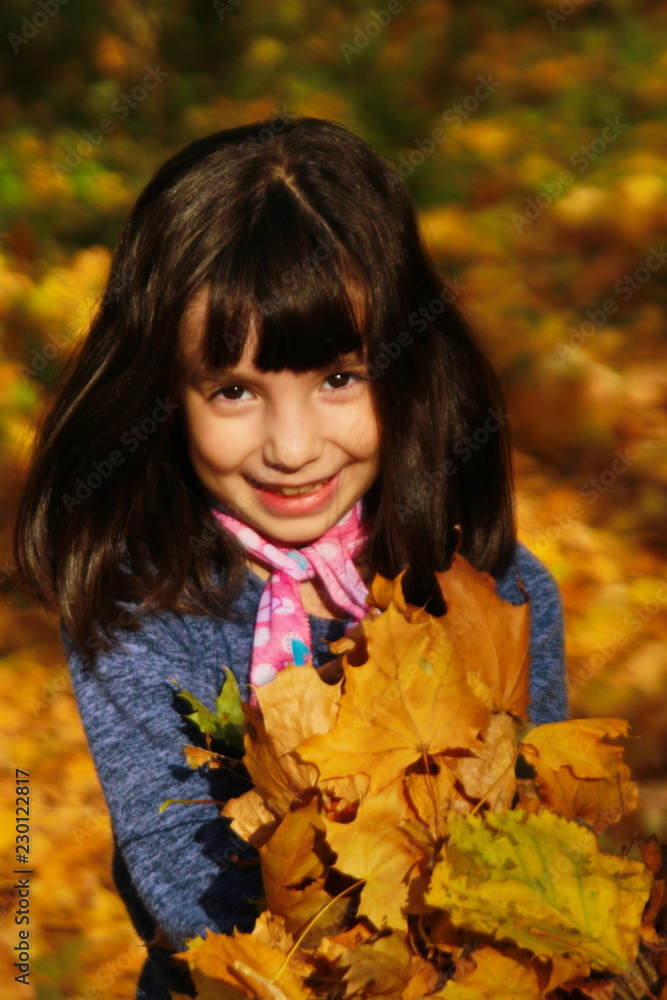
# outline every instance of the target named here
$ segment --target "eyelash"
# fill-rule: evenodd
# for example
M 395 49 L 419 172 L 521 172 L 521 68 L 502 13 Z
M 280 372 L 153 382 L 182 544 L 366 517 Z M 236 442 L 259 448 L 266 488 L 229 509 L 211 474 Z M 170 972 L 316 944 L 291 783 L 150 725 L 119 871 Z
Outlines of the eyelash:
M 239 399 L 231 399 L 222 395 L 226 391 L 234 389 L 246 389 L 240 384 L 232 384 L 220 388 L 214 392 L 212 398 L 221 398 L 228 402 L 237 402 L 242 401 Z M 324 379 L 325 382 L 333 378 L 340 376 L 344 376 L 352 379 L 356 382 L 364 381 L 364 377 L 360 373 L 345 371 L 333 373 Z M 332 391 L 339 390 L 344 390 L 350 388 L 350 383 L 344 386 L 332 387 Z

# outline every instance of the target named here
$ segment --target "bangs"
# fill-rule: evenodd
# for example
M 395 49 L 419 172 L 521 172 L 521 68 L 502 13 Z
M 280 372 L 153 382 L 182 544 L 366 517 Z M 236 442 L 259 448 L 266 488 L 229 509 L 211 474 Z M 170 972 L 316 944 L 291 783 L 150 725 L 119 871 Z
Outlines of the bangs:
M 258 341 L 253 364 L 262 371 L 292 370 L 297 372 L 320 369 L 342 355 L 353 352 L 365 353 L 368 319 L 372 314 L 369 283 L 363 270 L 313 212 L 304 205 L 282 177 L 267 185 L 260 205 L 248 214 L 246 205 L 240 209 L 238 235 L 214 261 L 207 280 L 209 291 L 208 318 L 201 347 L 204 363 L 213 370 L 238 364 L 252 327 Z M 251 217 L 251 224 L 241 225 L 241 219 Z

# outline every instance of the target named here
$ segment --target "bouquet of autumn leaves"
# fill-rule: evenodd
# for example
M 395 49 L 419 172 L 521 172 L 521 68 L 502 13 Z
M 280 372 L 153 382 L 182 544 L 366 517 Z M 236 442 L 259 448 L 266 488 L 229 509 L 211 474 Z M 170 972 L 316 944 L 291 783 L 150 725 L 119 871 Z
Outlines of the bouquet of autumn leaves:
M 188 965 L 201 1000 L 304 1000 L 370 997 L 392 1000 L 536 1000 L 543 997 L 667 997 L 665 940 L 655 922 L 667 900 L 660 845 L 652 838 L 642 847 L 643 861 L 602 852 L 597 835 L 636 807 L 638 794 L 616 738 L 627 735 L 626 721 L 602 718 L 529 726 L 529 607 L 512 605 L 498 597 L 493 579 L 457 555 L 447 572 L 436 574 L 448 611 L 438 618 L 404 601 L 401 573 L 393 582 L 377 574 L 367 598 L 373 612 L 333 647 L 343 677 L 327 684 L 313 668 L 289 667 L 256 691 L 257 705 L 242 703 L 229 670 L 215 717 L 200 706 L 192 716 L 208 734 L 242 734 L 244 765 L 254 787 L 223 807 L 234 831 L 258 849 L 265 893 L 254 931 L 193 939 L 177 958 Z M 191 766 L 235 766 L 230 757 L 191 747 L 187 753 Z

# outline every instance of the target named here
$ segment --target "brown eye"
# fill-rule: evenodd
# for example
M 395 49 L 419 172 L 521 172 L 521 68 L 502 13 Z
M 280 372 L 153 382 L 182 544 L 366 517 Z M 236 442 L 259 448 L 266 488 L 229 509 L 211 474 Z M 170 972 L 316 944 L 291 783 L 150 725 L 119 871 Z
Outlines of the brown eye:
M 362 376 L 349 372 L 340 372 L 332 375 L 327 378 L 326 381 L 332 383 L 332 388 L 345 388 L 350 384 L 350 380 L 355 379 L 359 380 Z
M 237 400 L 241 398 L 242 394 L 246 391 L 244 386 L 239 385 L 234 385 L 221 388 L 214 394 L 217 396 L 221 396 L 226 399 L 231 400 Z

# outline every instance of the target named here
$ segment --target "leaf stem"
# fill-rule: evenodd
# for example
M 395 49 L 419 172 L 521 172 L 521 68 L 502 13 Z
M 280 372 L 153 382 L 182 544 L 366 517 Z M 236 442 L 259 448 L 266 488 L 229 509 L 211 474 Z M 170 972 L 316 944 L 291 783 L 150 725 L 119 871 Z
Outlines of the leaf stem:
M 346 895 L 350 891 L 365 883 L 367 879 L 360 879 L 332 898 L 317 911 L 307 922 L 277 971 L 270 981 L 275 982 L 279 977 L 312 926 L 319 918 L 324 913 L 339 899 Z
M 438 811 L 434 788 L 431 778 L 429 760 L 425 750 L 422 750 L 422 754 L 425 770 L 426 785 L 433 803 L 434 813 L 434 821 L 436 841 L 439 841 L 440 837 L 440 831 Z
M 175 798 L 166 800 L 159 806 L 159 812 L 163 812 L 168 806 L 175 804 L 215 804 L 220 806 L 224 806 L 228 803 L 212 799 L 183 799 Z

